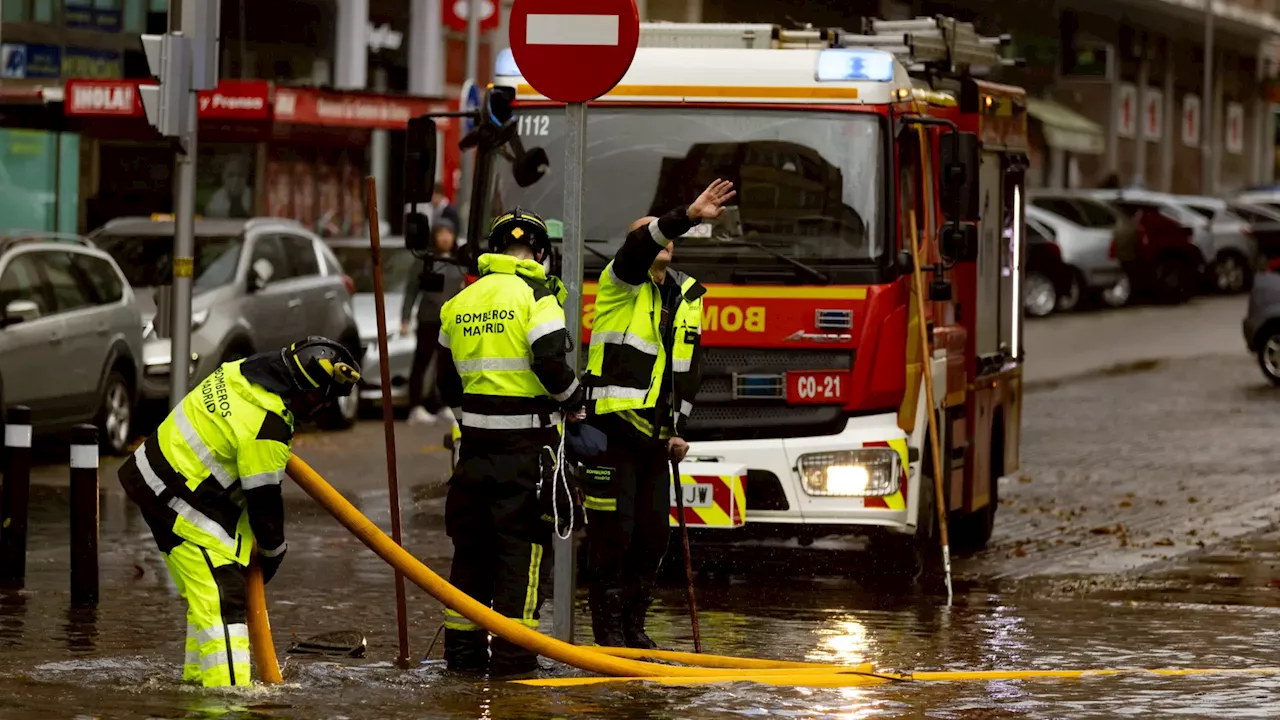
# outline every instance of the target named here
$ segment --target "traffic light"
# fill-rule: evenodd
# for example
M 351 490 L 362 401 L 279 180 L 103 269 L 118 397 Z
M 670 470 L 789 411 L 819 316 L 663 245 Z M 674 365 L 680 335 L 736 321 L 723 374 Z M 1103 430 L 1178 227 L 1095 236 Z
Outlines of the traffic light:
M 160 81 L 159 85 L 139 85 L 139 96 L 148 121 L 163 137 L 179 137 L 187 133 L 189 124 L 195 118 L 186 118 L 189 112 L 192 75 L 192 58 L 189 38 L 179 33 L 170 33 L 163 35 L 142 35 L 141 40 L 151 74 Z

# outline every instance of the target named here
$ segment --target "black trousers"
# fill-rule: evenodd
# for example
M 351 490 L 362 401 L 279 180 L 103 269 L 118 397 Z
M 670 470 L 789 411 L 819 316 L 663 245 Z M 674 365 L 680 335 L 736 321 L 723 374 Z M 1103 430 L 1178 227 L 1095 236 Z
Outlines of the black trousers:
M 450 480 L 445 511 L 446 530 L 455 545 L 449 581 L 465 593 L 499 613 L 532 628 L 537 628 L 540 607 L 551 589 L 552 560 L 550 524 L 543 520 L 537 493 L 538 478 L 545 469 L 540 467 L 538 453 L 463 456 Z M 451 670 L 524 671 L 536 667 L 536 654 L 495 636 L 490 647 L 488 633 L 456 613 L 446 610 L 445 656 Z
M 444 407 L 436 386 L 435 378 L 428 380 L 425 376 L 431 361 L 439 347 L 439 334 L 441 327 L 440 322 L 424 323 L 420 320 L 417 326 L 417 336 L 412 366 L 409 381 L 410 408 L 421 406 L 431 413 L 437 413 Z
M 593 594 L 611 590 L 622 590 L 628 599 L 647 593 L 652 589 L 663 557 L 667 551 L 670 533 L 670 475 L 665 441 L 648 440 L 614 432 L 609 435 L 609 447 L 602 457 L 587 466 L 581 480 L 587 510 L 588 574 Z

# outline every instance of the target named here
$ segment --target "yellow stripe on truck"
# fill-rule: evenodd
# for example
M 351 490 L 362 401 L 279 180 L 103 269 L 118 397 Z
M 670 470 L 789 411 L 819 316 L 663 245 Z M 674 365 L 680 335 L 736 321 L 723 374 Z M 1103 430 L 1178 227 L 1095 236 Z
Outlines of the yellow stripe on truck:
M 864 300 L 867 296 L 867 288 L 863 287 L 745 287 L 712 284 L 706 286 L 707 290 L 706 298 L 715 299 L 805 299 L 828 300 Z M 594 282 L 583 283 L 583 295 L 594 296 L 598 290 L 598 283 Z

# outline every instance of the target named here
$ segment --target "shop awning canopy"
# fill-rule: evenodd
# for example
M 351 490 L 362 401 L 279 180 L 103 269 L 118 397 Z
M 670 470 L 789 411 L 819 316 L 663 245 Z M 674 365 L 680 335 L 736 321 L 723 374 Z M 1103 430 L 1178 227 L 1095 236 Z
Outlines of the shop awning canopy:
M 1050 100 L 1035 98 L 1028 98 L 1027 113 L 1042 124 L 1046 141 L 1051 147 L 1078 154 L 1099 155 L 1105 152 L 1106 144 L 1105 135 L 1101 126 L 1062 104 Z

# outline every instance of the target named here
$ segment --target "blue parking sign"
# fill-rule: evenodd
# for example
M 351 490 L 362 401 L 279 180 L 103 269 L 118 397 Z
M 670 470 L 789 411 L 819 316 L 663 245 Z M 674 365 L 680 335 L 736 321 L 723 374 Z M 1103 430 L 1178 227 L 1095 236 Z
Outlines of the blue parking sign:
M 460 103 L 461 105 L 460 110 L 464 112 L 474 111 L 480 107 L 480 93 L 478 87 L 470 80 L 466 80 L 463 85 Z M 463 133 L 469 133 L 474 127 L 476 122 L 471 118 L 463 118 Z
M 0 77 L 12 79 L 26 78 L 27 54 L 26 45 L 6 43 L 0 46 Z

